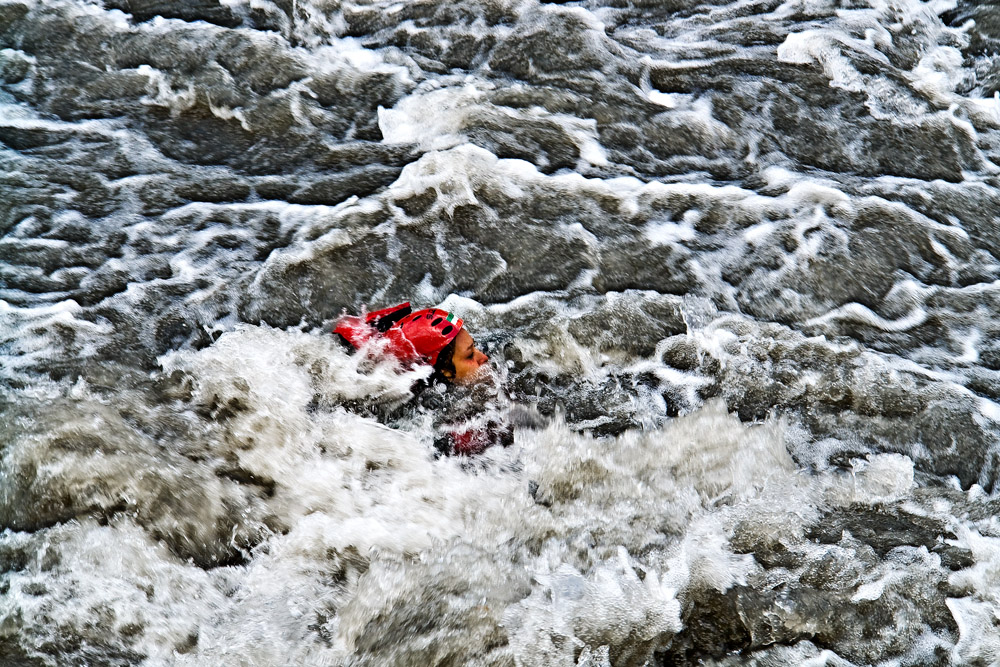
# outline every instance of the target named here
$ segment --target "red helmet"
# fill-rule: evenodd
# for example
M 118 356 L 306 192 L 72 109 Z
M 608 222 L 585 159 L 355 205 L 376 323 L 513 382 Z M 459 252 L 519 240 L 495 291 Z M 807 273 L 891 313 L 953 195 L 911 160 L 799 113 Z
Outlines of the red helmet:
M 387 337 L 395 338 L 400 337 L 409 343 L 415 353 L 432 365 L 436 364 L 439 352 L 455 339 L 463 327 L 463 320 L 452 313 L 438 309 L 424 309 L 413 313 L 400 320 L 398 325 L 394 326 L 386 332 Z
M 354 349 L 359 349 L 366 343 L 379 335 L 411 313 L 409 301 L 398 305 L 369 313 L 363 317 L 351 315 L 344 315 L 338 319 L 333 333 L 340 336 L 341 340 Z
M 334 332 L 356 349 L 380 335 L 389 341 L 388 352 L 403 361 L 423 360 L 432 365 L 436 363 L 440 351 L 455 339 L 463 326 L 463 321 L 452 313 L 437 309 L 426 309 L 411 313 L 409 302 L 370 313 L 364 319 L 354 316 L 345 316 L 340 319 Z

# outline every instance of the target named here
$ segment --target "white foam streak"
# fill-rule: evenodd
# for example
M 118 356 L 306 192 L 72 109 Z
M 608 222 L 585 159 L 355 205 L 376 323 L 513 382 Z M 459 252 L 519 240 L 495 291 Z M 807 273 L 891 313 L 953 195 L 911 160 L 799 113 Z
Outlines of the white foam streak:
M 789 34 L 776 52 L 779 62 L 798 64 L 809 64 L 816 62 L 822 66 L 826 75 L 830 80 L 831 85 L 853 92 L 864 92 L 867 87 L 863 78 L 846 57 L 840 53 L 842 36 L 823 30 L 807 30 L 801 32 Z M 888 65 L 885 55 L 864 46 L 865 53 Z
M 147 88 L 148 94 L 141 100 L 144 104 L 163 107 L 169 109 L 172 116 L 176 117 L 185 111 L 192 108 L 197 103 L 197 93 L 193 84 L 189 84 L 185 89 L 179 90 L 174 89 L 168 76 L 164 73 L 144 63 L 137 68 L 137 72 L 147 77 L 148 81 Z
M 464 141 L 461 129 L 468 115 L 477 109 L 484 92 L 469 84 L 456 89 L 435 90 L 421 95 L 415 94 L 403 99 L 392 109 L 378 108 L 379 127 L 385 143 L 417 143 L 425 150 L 443 150 L 454 146 Z
M 425 151 L 440 151 L 458 146 L 468 141 L 467 130 L 476 126 L 480 119 L 491 119 L 495 122 L 513 123 L 538 121 L 557 124 L 577 146 L 582 162 L 596 166 L 607 165 L 607 157 L 597 138 L 597 125 L 594 119 L 581 119 L 568 114 L 552 113 L 540 107 L 517 109 L 490 104 L 487 100 L 491 85 L 467 83 L 461 86 L 419 91 L 401 100 L 392 109 L 378 108 L 379 126 L 385 143 L 416 143 Z
M 696 237 L 696 233 L 692 224 L 686 221 L 682 223 L 677 223 L 670 221 L 664 221 L 660 222 L 650 221 L 644 229 L 644 235 L 650 242 L 656 245 L 669 245 L 673 243 L 692 240 Z
M 815 326 L 827 324 L 832 322 L 845 321 L 863 324 L 888 332 L 906 331 L 922 324 L 927 320 L 928 314 L 923 308 L 914 307 L 908 315 L 894 320 L 889 320 L 881 317 L 862 304 L 854 303 L 849 303 L 821 316 L 805 321 L 805 326 Z

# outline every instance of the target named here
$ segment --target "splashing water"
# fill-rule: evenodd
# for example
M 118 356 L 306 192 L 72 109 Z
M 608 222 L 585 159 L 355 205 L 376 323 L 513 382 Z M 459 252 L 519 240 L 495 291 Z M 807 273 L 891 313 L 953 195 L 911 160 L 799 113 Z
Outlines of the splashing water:
M 0 663 L 15 665 L 805 665 L 962 665 L 1000 662 L 1000 525 L 997 521 L 1000 263 L 996 257 L 1000 121 L 997 7 L 958 0 L 713 0 L 709 2 L 511 2 L 0 0 Z M 435 412 L 416 408 L 413 387 L 430 373 L 344 350 L 328 333 L 339 313 L 407 301 L 454 310 L 487 352 L 515 442 L 475 458 L 435 456 Z

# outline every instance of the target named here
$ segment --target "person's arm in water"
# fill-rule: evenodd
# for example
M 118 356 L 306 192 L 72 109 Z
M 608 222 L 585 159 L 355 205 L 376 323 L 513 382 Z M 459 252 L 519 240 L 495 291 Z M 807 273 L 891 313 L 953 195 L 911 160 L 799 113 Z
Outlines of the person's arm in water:
M 449 431 L 437 437 L 434 442 L 435 449 L 442 455 L 473 456 L 480 454 L 490 447 L 497 445 L 505 447 L 513 445 L 513 427 L 508 424 L 502 424 L 495 420 L 491 420 L 482 426 L 472 426 Z

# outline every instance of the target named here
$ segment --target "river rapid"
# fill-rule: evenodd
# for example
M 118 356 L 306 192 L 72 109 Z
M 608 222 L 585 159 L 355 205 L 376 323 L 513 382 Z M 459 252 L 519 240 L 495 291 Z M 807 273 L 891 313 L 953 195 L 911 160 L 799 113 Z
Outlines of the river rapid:
M 527 0 L 0 0 L 0 665 L 345 666 L 988 665 L 1000 663 L 1000 167 L 1000 8 L 962 0 L 584 0 L 562 4 Z M 490 354 L 494 382 L 516 410 L 514 444 L 474 458 L 434 456 L 433 414 L 415 409 L 387 426 L 368 407 L 407 405 L 411 385 L 427 373 L 345 353 L 328 332 L 339 314 L 404 302 L 452 309 Z

